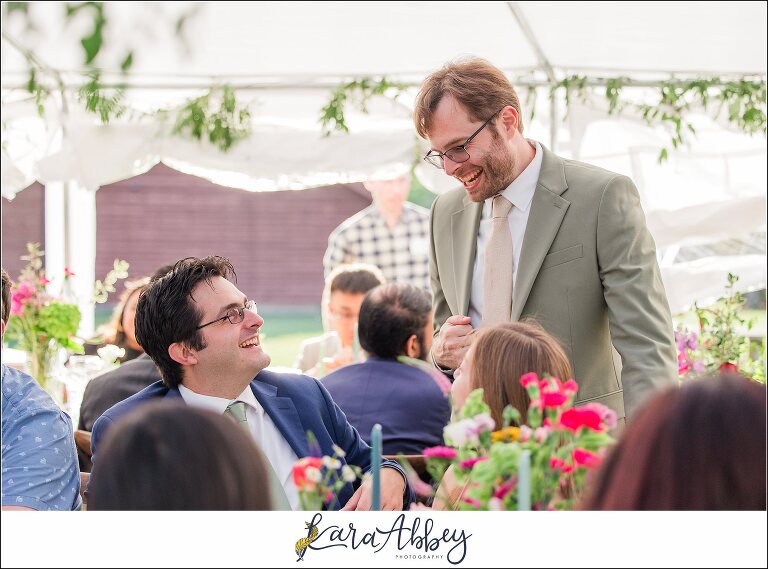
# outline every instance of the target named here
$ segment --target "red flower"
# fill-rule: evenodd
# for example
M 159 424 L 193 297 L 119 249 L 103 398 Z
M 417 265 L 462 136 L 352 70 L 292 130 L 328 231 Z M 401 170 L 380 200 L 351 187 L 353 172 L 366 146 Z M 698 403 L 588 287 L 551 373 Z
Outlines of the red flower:
M 440 458 L 452 460 L 452 459 L 456 458 L 457 454 L 456 450 L 453 447 L 437 446 L 435 447 L 425 448 L 423 451 L 423 456 L 430 458 Z
M 550 458 L 550 468 L 553 470 L 560 470 L 562 473 L 567 474 L 573 471 L 573 467 L 567 464 L 564 460 L 554 457 Z
M 521 385 L 526 388 L 531 384 L 539 382 L 536 372 L 529 372 L 520 377 L 520 381 Z
M 306 457 L 299 460 L 293 467 L 293 472 L 292 470 L 294 484 L 300 489 L 313 489 L 318 481 L 307 477 L 307 471 L 313 468 L 319 472 L 322 466 L 322 459 L 318 457 Z
M 45 286 L 51 282 L 48 278 L 43 275 L 42 274 L 39 278 L 39 283 L 41 286 Z
M 476 463 L 481 462 L 487 460 L 488 457 L 473 457 L 460 462 L 459 467 L 462 469 L 471 469 Z
M 558 392 L 553 393 L 543 393 L 542 398 L 543 404 L 545 408 L 556 408 L 562 406 L 566 402 L 568 398 L 566 394 Z
M 70 277 L 75 276 L 75 273 L 71 271 L 68 267 L 65 267 L 64 269 L 65 275 L 65 279 Z
M 599 465 L 602 460 L 600 456 L 585 449 L 578 448 L 573 451 L 573 458 L 576 465 L 583 466 L 587 468 L 593 468 Z
M 739 372 L 738 367 L 734 364 L 730 362 L 727 362 L 720 365 L 719 370 L 724 373 L 733 374 L 738 374 Z
M 592 409 L 585 409 L 573 408 L 565 411 L 560 415 L 559 425 L 575 432 L 582 426 L 595 431 L 600 431 L 602 419 L 599 413 Z

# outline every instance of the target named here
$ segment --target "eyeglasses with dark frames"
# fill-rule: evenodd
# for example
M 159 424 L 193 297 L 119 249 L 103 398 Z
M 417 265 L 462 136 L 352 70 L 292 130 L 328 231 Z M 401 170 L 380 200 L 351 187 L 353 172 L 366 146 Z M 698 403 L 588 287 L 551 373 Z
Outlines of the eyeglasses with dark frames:
M 245 316 L 244 312 L 247 310 L 257 313 L 257 306 L 254 300 L 249 300 L 241 307 L 233 307 L 227 310 L 227 313 L 223 316 L 207 323 L 200 325 L 195 329 L 199 329 L 224 320 L 228 320 L 232 324 L 239 324 L 244 320 Z
M 444 157 L 448 157 L 452 161 L 456 163 L 464 163 L 471 157 L 465 148 L 489 123 L 503 108 L 489 117 L 474 133 L 470 135 L 462 145 L 456 146 L 449 149 L 442 153 L 431 150 L 424 156 L 424 160 L 436 167 L 440 169 L 444 169 Z

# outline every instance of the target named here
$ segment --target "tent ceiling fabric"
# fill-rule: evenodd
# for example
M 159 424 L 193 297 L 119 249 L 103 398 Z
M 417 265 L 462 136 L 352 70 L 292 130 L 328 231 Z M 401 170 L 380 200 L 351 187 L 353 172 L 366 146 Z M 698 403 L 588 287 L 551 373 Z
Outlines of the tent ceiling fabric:
M 44 121 L 37 116 L 34 105 L 6 87 L 26 84 L 26 63 L 4 38 L 2 42 L 3 122 L 2 195 L 9 198 L 37 179 L 45 183 L 69 181 L 90 189 L 143 173 L 159 161 L 223 185 L 254 191 L 303 188 L 335 183 L 392 177 L 409 169 L 415 153 L 424 151 L 409 119 L 415 88 L 397 100 L 372 99 L 370 115 L 347 109 L 350 134 L 320 135 L 319 116 L 333 86 L 360 75 L 376 75 L 417 85 L 427 73 L 458 56 L 470 54 L 487 58 L 509 74 L 544 81 L 547 76 L 507 2 L 205 2 L 113 3 L 106 3 L 108 22 L 100 67 L 117 69 L 128 48 L 135 50 L 130 82 L 144 87 L 127 90 L 126 101 L 133 113 L 177 106 L 209 85 L 229 83 L 250 88 L 238 91 L 238 101 L 252 105 L 253 135 L 225 154 L 207 144 L 170 135 L 170 125 L 150 118 L 114 120 L 107 128 L 79 110 L 80 104 L 70 99 L 68 113 L 61 113 L 59 100 L 50 100 Z M 766 145 L 764 136 L 747 137 L 705 117 L 694 117 L 699 135 L 661 167 L 655 161 L 661 146 L 669 146 L 669 134 L 662 128 L 650 128 L 634 116 L 607 117 L 604 106 L 575 104 L 562 124 L 563 108 L 558 110 L 557 152 L 629 175 L 639 186 L 648 222 L 663 254 L 685 244 L 703 244 L 765 231 Z M 726 76 L 745 74 L 766 76 L 766 2 L 697 3 L 685 2 L 516 2 L 518 9 L 558 79 L 574 73 L 659 80 L 689 73 Z M 741 289 L 765 286 L 765 255 L 709 256 L 677 263 L 669 252 L 663 268 L 673 310 L 681 310 L 695 299 L 719 294 L 730 266 L 742 271 Z M 82 13 L 64 25 L 64 3 L 30 3 L 29 11 L 40 31 L 28 34 L 17 14 L 3 21 L 3 30 L 55 69 L 82 69 L 82 49 L 78 42 L 92 24 Z M 526 134 L 551 145 L 548 100 L 543 89 L 537 100 L 536 120 L 526 125 Z M 454 185 L 442 172 L 420 163 L 416 174 L 432 189 L 443 191 Z M 172 31 L 181 14 L 189 14 L 182 41 Z

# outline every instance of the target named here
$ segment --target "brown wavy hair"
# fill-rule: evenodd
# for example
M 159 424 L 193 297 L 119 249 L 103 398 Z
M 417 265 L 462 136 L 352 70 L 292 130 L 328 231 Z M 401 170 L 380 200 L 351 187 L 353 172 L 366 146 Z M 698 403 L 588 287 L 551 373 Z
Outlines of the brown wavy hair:
M 530 400 L 526 390 L 520 384 L 520 376 L 533 371 L 541 377 L 547 375 L 557 377 L 564 381 L 572 377 L 572 369 L 567 356 L 558 342 L 533 320 L 505 323 L 493 327 L 482 329 L 473 343 L 470 367 L 471 389 L 483 388 L 485 402 L 490 406 L 492 416 L 497 425 L 501 426 L 503 422 L 502 414 L 505 407 L 510 404 L 521 412 L 522 423 L 526 423 L 527 411 Z
M 627 425 L 619 442 L 609 453 L 597 473 L 590 492 L 582 505 L 585 510 L 766 510 L 766 386 L 737 375 L 722 374 L 692 381 L 679 388 L 673 387 L 656 394 Z
M 518 96 L 513 86 L 502 71 L 484 59 L 473 57 L 468 57 L 455 60 L 429 75 L 422 84 L 416 99 L 414 114 L 414 122 L 417 133 L 423 138 L 427 138 L 432 126 L 432 120 L 434 112 L 441 100 L 448 94 L 464 106 L 472 119 L 478 122 L 483 122 L 504 107 L 511 106 L 517 111 L 518 117 L 517 130 L 523 134 L 523 120 Z M 495 126 L 491 123 L 488 127 L 496 134 Z

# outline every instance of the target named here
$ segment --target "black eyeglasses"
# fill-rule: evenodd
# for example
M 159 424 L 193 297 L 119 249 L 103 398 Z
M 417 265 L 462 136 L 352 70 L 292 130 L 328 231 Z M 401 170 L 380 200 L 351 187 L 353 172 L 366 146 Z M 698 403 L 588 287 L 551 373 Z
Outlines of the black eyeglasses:
M 195 329 L 199 329 L 221 321 L 226 319 L 232 324 L 237 324 L 242 322 L 245 316 L 244 311 L 247 309 L 257 314 L 257 307 L 255 301 L 249 300 L 241 307 L 234 307 L 229 309 L 225 315 L 207 323 L 200 325 Z
M 468 161 L 470 156 L 466 149 L 466 147 L 487 125 L 503 108 L 501 108 L 490 117 L 471 135 L 467 139 L 463 144 L 449 149 L 442 153 L 431 150 L 424 156 L 424 160 L 436 167 L 440 169 L 444 169 L 444 157 L 448 157 L 452 161 L 456 163 L 462 163 Z

